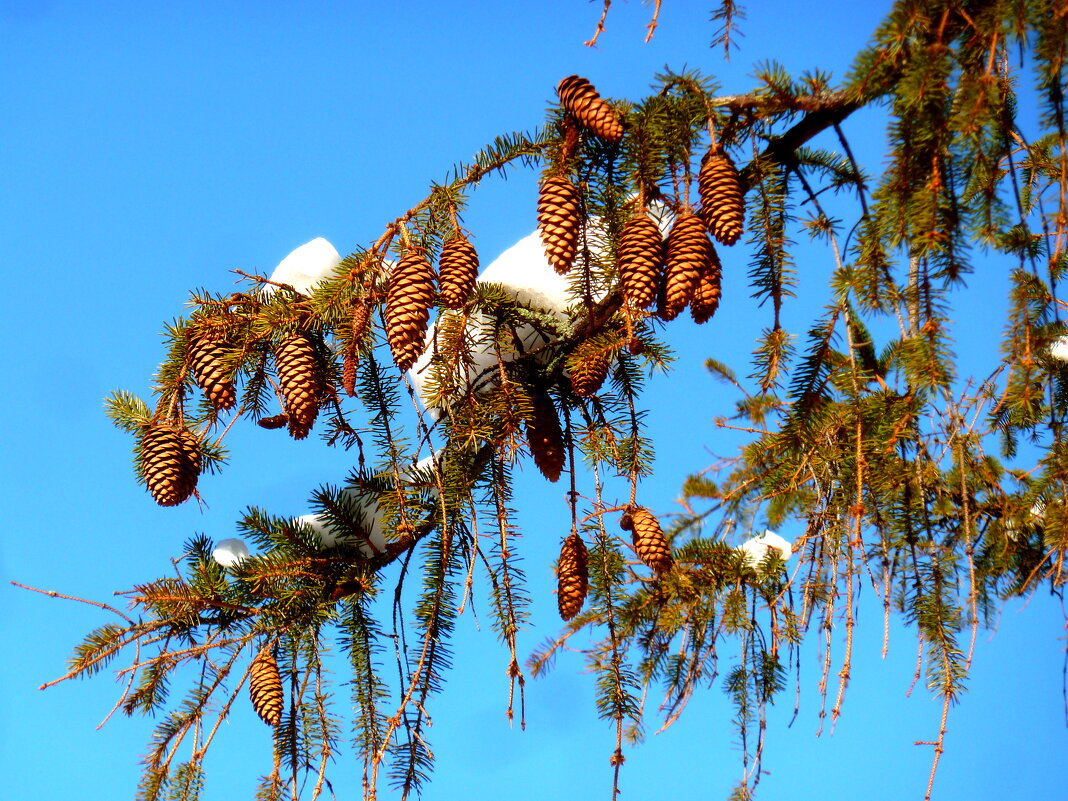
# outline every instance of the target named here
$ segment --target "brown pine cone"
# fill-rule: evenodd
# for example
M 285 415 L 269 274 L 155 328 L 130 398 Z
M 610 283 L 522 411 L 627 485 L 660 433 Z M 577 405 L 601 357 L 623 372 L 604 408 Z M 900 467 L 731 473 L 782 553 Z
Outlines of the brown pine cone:
M 634 307 L 644 309 L 649 307 L 655 299 L 665 260 L 664 243 L 660 229 L 652 219 L 644 214 L 629 219 L 624 225 L 620 237 L 617 259 L 617 267 L 625 299 Z
M 353 306 L 349 335 L 344 350 L 342 377 L 342 385 L 348 396 L 355 397 L 356 370 L 358 365 L 360 344 L 366 330 L 370 317 L 370 308 L 364 300 L 357 300 Z
M 575 617 L 583 606 L 588 590 L 588 554 L 586 546 L 577 532 L 573 532 L 564 540 L 557 565 L 558 590 L 557 594 L 558 608 L 561 618 L 566 622 Z
M 138 469 L 155 501 L 162 506 L 175 506 L 185 501 L 195 490 L 201 468 L 201 454 L 198 440 L 191 432 L 179 426 L 166 423 L 153 423 L 142 434 L 137 455 Z
M 434 271 L 421 248 L 410 248 L 390 272 L 385 312 L 386 334 L 395 363 L 401 371 L 408 371 L 424 350 L 430 310 L 434 300 Z
M 287 425 L 289 419 L 287 414 L 284 413 L 276 415 L 262 418 L 257 421 L 257 424 L 264 429 L 273 430 L 281 428 Z
M 202 334 L 190 340 L 188 354 L 190 367 L 195 381 L 205 394 L 210 404 L 217 410 L 230 410 L 236 403 L 236 392 L 235 385 L 229 373 L 221 364 L 227 350 L 222 343 Z
M 539 232 L 547 260 L 559 274 L 566 274 L 570 269 L 578 251 L 580 226 L 580 201 L 578 189 L 565 177 L 549 177 L 540 185 L 537 215 Z
M 558 416 L 551 398 L 543 387 L 537 385 L 529 387 L 531 406 L 531 413 L 525 422 L 529 445 L 535 464 L 549 481 L 556 482 L 559 478 L 566 460 L 563 434 Z
M 602 140 L 613 143 L 620 142 L 624 132 L 619 116 L 615 111 L 599 94 L 589 81 L 576 75 L 572 75 L 560 80 L 557 90 L 561 105 L 575 117 L 581 125 L 591 131 Z
M 701 214 L 708 229 L 718 242 L 729 246 L 734 245 L 744 231 L 744 197 L 739 174 L 729 156 L 717 147 L 712 147 L 703 159 L 698 178 L 698 187 L 701 200 Z
M 632 533 L 632 540 L 635 551 L 639 558 L 659 576 L 671 569 L 673 561 L 669 548 L 657 518 L 647 509 L 640 507 L 632 507 L 620 520 L 620 527 Z
M 442 305 L 449 309 L 457 310 L 461 308 L 474 290 L 478 275 L 479 263 L 477 252 L 465 236 L 458 232 L 443 245 L 439 259 L 439 286 Z
M 325 393 L 326 387 L 320 359 L 312 340 L 307 334 L 299 333 L 286 337 L 275 346 L 275 365 L 284 402 L 284 411 L 288 418 L 288 431 L 294 439 L 305 439 L 313 426 L 318 412 L 320 400 Z
M 254 659 L 250 667 L 249 680 L 249 694 L 252 705 L 257 714 L 267 725 L 274 727 L 279 724 L 284 706 L 284 695 L 277 662 L 268 649 L 263 649 Z
M 721 279 L 722 269 L 720 260 L 711 243 L 713 259 L 705 268 L 700 275 L 691 300 L 690 305 L 691 314 L 696 324 L 703 324 L 713 316 L 717 310 L 721 300 Z
M 657 315 L 665 320 L 673 320 L 690 301 L 699 277 L 714 257 L 714 253 L 703 223 L 700 218 L 690 212 L 682 212 L 678 216 L 668 235 L 666 265 L 661 296 L 658 300 Z
M 607 377 L 615 350 L 611 348 L 606 348 L 603 342 L 592 342 L 588 340 L 577 348 L 572 358 L 569 370 L 569 378 L 573 391 L 580 397 L 589 397 L 598 391 L 603 384 Z

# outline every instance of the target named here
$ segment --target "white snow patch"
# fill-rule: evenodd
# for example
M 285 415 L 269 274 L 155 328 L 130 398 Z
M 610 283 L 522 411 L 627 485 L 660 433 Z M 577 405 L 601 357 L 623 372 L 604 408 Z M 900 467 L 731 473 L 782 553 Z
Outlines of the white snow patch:
M 322 514 L 309 514 L 294 518 L 295 522 L 306 525 L 317 534 L 323 548 L 333 547 L 342 542 L 357 545 L 364 555 L 370 557 L 383 552 L 387 541 L 386 536 L 387 512 L 378 502 L 377 494 L 371 490 L 354 488 L 341 489 L 340 495 L 351 502 L 357 510 L 358 518 L 354 521 L 361 530 L 367 533 L 367 539 L 354 539 L 330 523 Z M 430 470 L 434 463 L 434 457 L 430 456 L 419 461 L 415 467 L 420 471 Z M 409 471 L 402 470 L 400 476 L 402 481 L 410 481 L 413 477 Z
M 778 550 L 783 560 L 788 560 L 792 554 L 792 544 L 768 528 L 762 535 L 752 537 L 744 542 L 738 549 L 743 552 L 746 564 L 754 568 L 760 564 L 771 549 Z
M 270 277 L 271 281 L 289 285 L 302 294 L 309 295 L 317 284 L 331 276 L 341 262 L 341 256 L 331 243 L 324 238 L 318 237 L 295 249 L 279 263 Z M 265 284 L 264 289 L 265 294 L 271 294 L 278 288 L 271 284 Z
M 525 304 L 550 314 L 562 323 L 567 320 L 568 290 L 567 278 L 557 273 L 545 257 L 539 234 L 535 232 L 523 238 L 506 250 L 480 273 L 478 283 L 497 283 L 521 304 Z M 496 385 L 497 356 L 493 345 L 489 316 L 474 312 L 466 325 L 471 361 L 467 373 L 467 388 L 485 391 Z M 429 366 L 434 354 L 434 343 L 437 327 L 436 321 L 428 328 L 425 351 L 409 371 L 409 378 L 424 407 L 428 406 L 429 395 L 426 386 L 430 373 Z M 520 326 L 515 333 L 525 353 L 552 340 L 541 331 L 530 324 Z M 502 352 L 502 360 L 508 361 L 516 357 L 519 351 Z M 436 418 L 441 412 L 431 407 L 428 412 Z
M 228 538 L 218 542 L 212 553 L 214 560 L 223 567 L 231 568 L 239 565 L 250 557 L 250 552 L 244 541 L 238 538 Z
M 1050 357 L 1063 362 L 1068 362 L 1068 335 L 1062 335 L 1049 344 L 1048 351 Z

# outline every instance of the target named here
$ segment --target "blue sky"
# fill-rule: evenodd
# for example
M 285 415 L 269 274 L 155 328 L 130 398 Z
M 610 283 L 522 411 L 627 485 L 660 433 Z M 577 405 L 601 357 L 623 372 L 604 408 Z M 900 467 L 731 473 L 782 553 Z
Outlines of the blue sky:
M 259 504 L 278 514 L 305 514 L 308 491 L 347 472 L 346 456 L 244 425 L 228 439 L 233 458 L 222 475 L 202 479 L 207 507 L 158 508 L 132 476 L 129 439 L 104 419 L 102 399 L 119 386 L 145 395 L 162 353 L 161 326 L 183 312 L 189 289 L 231 290 L 237 269 L 267 272 L 294 247 L 322 235 L 344 253 L 379 236 L 384 224 L 421 199 L 427 186 L 499 133 L 537 127 L 561 76 L 583 74 L 609 97 L 640 97 L 663 66 L 701 68 L 731 93 L 750 88 L 753 63 L 774 58 L 793 71 L 821 67 L 839 77 L 889 5 L 885 2 L 751 3 L 741 46 L 728 64 L 710 46 L 709 3 L 665 0 L 656 37 L 642 44 L 650 6 L 615 2 L 598 49 L 585 48 L 601 4 L 567 0 L 546 2 L 194 3 L 0 0 L 0 243 L 7 302 L 0 323 L 9 388 L 0 398 L 3 450 L 0 616 L 0 771 L 11 798 L 132 798 L 151 721 L 116 718 L 96 732 L 120 690 L 107 676 L 38 693 L 37 685 L 61 674 L 74 642 L 105 619 L 95 610 L 14 589 L 7 580 L 109 602 L 114 591 L 163 575 L 189 535 L 229 536 L 243 507 Z M 504 718 L 507 660 L 482 609 L 479 621 L 467 617 L 451 683 L 434 710 L 438 770 L 426 798 L 608 797 L 613 733 L 595 717 L 590 678 L 577 656 L 562 658 L 549 678 L 528 683 L 528 731 L 510 728 Z M 920 689 L 906 700 L 916 647 L 909 631 L 894 631 L 889 659 L 881 661 L 881 610 L 875 602 L 863 608 L 853 682 L 835 735 L 816 738 L 818 664 L 813 649 L 803 653 L 801 711 L 790 729 L 791 690 L 772 714 L 761 798 L 920 798 L 925 788 L 931 749 L 911 744 L 936 735 L 940 705 Z M 1053 600 L 1008 605 L 994 637 L 981 632 L 968 694 L 952 714 L 937 798 L 1063 798 L 1068 743 L 1062 694 L 1063 617 Z M 704 467 L 735 442 L 712 425 L 735 398 L 700 367 L 707 355 L 730 361 L 744 375 L 747 346 L 771 312 L 755 308 L 745 284 L 745 253 L 725 255 L 725 301 L 715 320 L 701 329 L 677 322 L 678 370 L 651 382 L 648 405 L 658 448 L 657 475 L 642 488 L 648 506 L 669 512 L 684 474 Z M 624 798 L 724 797 L 741 773 L 728 704 L 716 683 L 672 729 L 629 753 L 623 776 Z M 520 640 L 526 654 L 558 627 L 550 565 L 569 520 L 560 492 L 527 468 L 519 494 L 536 627 Z M 535 175 L 529 172 L 484 182 L 465 218 L 485 262 L 534 228 Z M 269 732 L 243 708 L 224 733 L 209 769 L 208 800 L 251 796 L 255 777 L 269 768 Z M 786 324 L 802 334 L 822 294 L 829 261 L 821 251 L 805 249 L 799 262 L 801 287 Z M 955 333 L 960 354 L 980 365 L 994 358 L 997 333 L 985 314 L 961 315 Z M 876 112 L 865 112 L 845 125 L 859 157 L 873 173 L 880 168 L 883 139 Z M 996 264 L 967 292 L 962 309 L 1001 308 L 1002 269 Z M 340 765 L 338 793 L 358 787 L 356 768 Z

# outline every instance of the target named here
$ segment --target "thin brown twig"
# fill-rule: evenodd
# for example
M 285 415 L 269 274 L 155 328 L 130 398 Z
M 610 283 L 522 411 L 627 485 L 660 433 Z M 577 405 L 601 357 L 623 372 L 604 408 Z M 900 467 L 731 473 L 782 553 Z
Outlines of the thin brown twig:
M 136 625 L 134 621 L 121 611 L 105 603 L 68 595 L 52 590 L 44 590 L 34 587 L 12 580 L 10 583 L 15 586 L 55 598 L 59 598 L 85 604 L 94 606 L 113 613 L 127 621 L 131 626 Z
M 604 0 L 601 14 L 596 27 L 595 32 L 591 38 L 583 43 L 584 45 L 591 48 L 596 46 L 599 36 L 606 30 L 605 23 L 611 4 L 611 0 Z

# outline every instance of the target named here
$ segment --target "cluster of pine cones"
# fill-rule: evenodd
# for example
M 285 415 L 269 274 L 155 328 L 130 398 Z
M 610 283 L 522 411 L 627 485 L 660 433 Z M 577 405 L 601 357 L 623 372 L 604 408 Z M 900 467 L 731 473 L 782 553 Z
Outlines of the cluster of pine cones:
M 564 541 L 557 564 L 557 599 L 559 615 L 565 622 L 573 619 L 581 610 L 587 596 L 589 581 L 587 548 L 577 532 L 573 531 Z M 657 518 L 647 508 L 630 506 L 619 521 L 623 530 L 631 532 L 633 548 L 639 559 L 659 577 L 671 570 L 674 563 L 669 546 Z
M 687 306 L 697 324 L 710 320 L 720 304 L 722 265 L 709 234 L 721 245 L 733 246 L 744 231 L 743 183 L 729 156 L 714 144 L 703 158 L 698 176 L 699 210 L 680 209 L 665 239 L 659 226 L 642 207 L 622 226 L 616 264 L 623 300 L 633 312 L 651 309 L 664 321 L 674 320 Z M 424 351 L 431 307 L 437 302 L 446 309 L 460 310 L 474 291 L 479 267 L 477 252 L 459 228 L 442 246 L 436 273 L 423 248 L 409 246 L 388 275 L 384 312 L 386 337 L 397 368 L 408 371 Z M 265 428 L 286 426 L 296 440 L 308 436 L 328 391 L 324 346 L 313 335 L 298 331 L 281 338 L 272 348 L 284 413 L 259 421 Z M 148 424 L 139 442 L 139 469 L 155 501 L 164 506 L 179 505 L 194 493 L 201 468 L 201 450 L 198 438 L 174 420 Z M 558 169 L 541 181 L 537 207 L 538 228 L 548 262 L 561 275 L 570 271 L 581 247 L 582 197 L 577 185 Z M 544 386 L 530 385 L 526 433 L 535 464 L 548 480 L 558 481 L 567 459 L 563 432 L 552 398 Z M 626 132 L 621 118 L 586 79 L 573 75 L 563 79 L 557 88 L 560 103 L 571 121 L 607 143 L 619 143 Z M 224 342 L 201 333 L 188 341 L 187 359 L 191 375 L 215 410 L 233 409 L 237 396 Z M 573 530 L 563 543 L 557 565 L 559 614 L 567 622 L 580 612 L 588 592 L 588 553 L 580 535 Z M 671 569 L 674 560 L 656 516 L 643 507 L 629 507 L 619 524 L 631 533 L 634 552 L 658 577 Z M 568 363 L 573 393 L 584 398 L 597 392 L 605 380 L 617 346 L 592 339 L 579 344 Z M 269 651 L 263 650 L 250 667 L 250 696 L 257 714 L 271 726 L 279 725 L 284 699 L 276 662 Z M 354 304 L 350 332 L 343 355 L 342 385 L 349 395 L 355 395 L 357 346 L 369 321 L 371 308 L 363 299 Z
M 424 351 L 430 311 L 435 299 L 435 281 L 437 277 L 440 302 L 444 308 L 456 310 L 461 308 L 475 288 L 479 266 L 477 252 L 466 237 L 458 231 L 443 245 L 439 258 L 438 278 L 422 248 L 412 247 L 408 249 L 390 273 L 385 308 L 385 322 L 386 334 L 395 364 L 402 371 L 408 371 Z
M 642 208 L 625 223 L 618 248 L 617 268 L 625 300 L 634 309 L 648 309 L 655 301 L 658 318 L 672 320 L 689 304 L 694 321 L 704 323 L 717 311 L 721 294 L 721 264 L 708 232 L 722 245 L 734 245 L 744 230 L 744 192 L 739 174 L 729 156 L 714 144 L 702 161 L 697 183 L 702 206 L 697 214 L 685 208 L 677 215 L 665 242 L 659 227 Z M 540 185 L 538 205 L 538 226 L 547 259 L 560 274 L 568 273 L 579 251 L 581 228 L 581 196 L 578 187 L 565 175 L 551 174 Z M 578 124 L 608 143 L 620 142 L 625 130 L 617 113 L 584 78 L 569 75 L 556 88 L 562 107 Z

